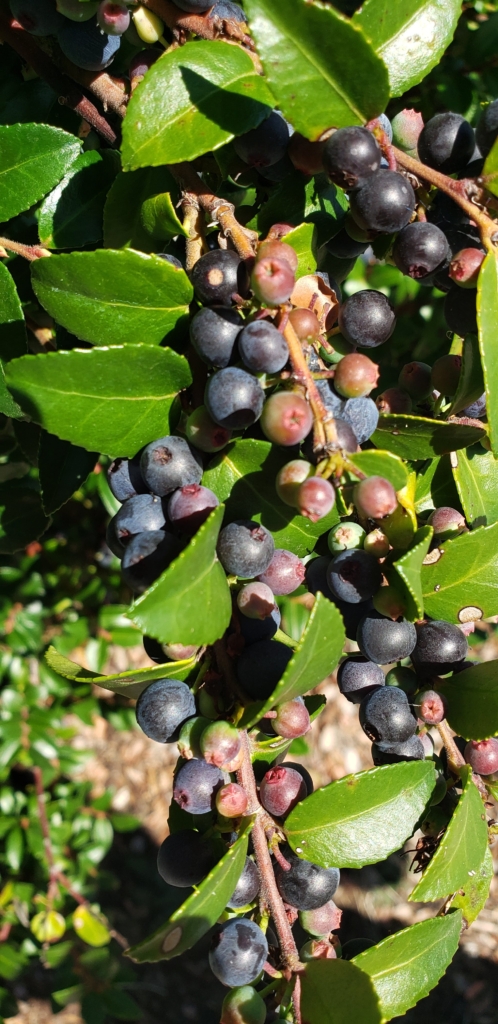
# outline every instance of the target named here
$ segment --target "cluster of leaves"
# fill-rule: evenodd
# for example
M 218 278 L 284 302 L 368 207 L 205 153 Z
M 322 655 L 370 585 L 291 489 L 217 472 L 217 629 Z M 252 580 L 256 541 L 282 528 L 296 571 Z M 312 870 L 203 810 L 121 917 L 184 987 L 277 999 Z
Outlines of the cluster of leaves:
M 192 39 L 156 61 L 129 102 L 120 154 L 79 139 L 77 118 L 57 105 L 49 87 L 22 79 L 19 61 L 10 50 L 2 75 L 0 98 L 0 218 L 6 238 L 50 250 L 27 267 L 11 255 L 0 264 L 1 448 L 0 551 L 8 556 L 38 540 L 102 456 L 129 456 L 178 425 L 182 393 L 193 381 L 185 354 L 192 288 L 188 275 L 157 256 L 158 252 L 182 254 L 186 230 L 178 216 L 179 189 L 167 166 L 193 160 L 212 192 L 234 203 L 241 222 L 263 234 L 278 220 L 296 224 L 290 240 L 299 256 L 298 276 L 321 269 L 337 275 L 340 269 L 324 248 L 348 212 L 346 198 L 321 175 L 308 179 L 296 171 L 274 187 L 250 170 L 234 176 L 233 138 L 255 127 L 277 105 L 298 132 L 313 140 L 332 126 L 357 125 L 418 100 L 425 115 L 448 105 L 472 118 L 495 91 L 494 44 L 498 21 L 481 3 L 465 11 L 448 57 L 433 71 L 456 32 L 460 2 L 404 0 L 387 17 L 384 0 L 369 0 L 349 19 L 329 4 L 297 0 L 290 15 L 286 0 L 245 0 L 244 6 L 265 75 L 258 74 L 248 50 L 221 40 Z M 4 565 L 5 581 L 23 587 L 21 609 L 5 604 L 9 627 L 2 700 L 4 863 L 15 874 L 30 856 L 48 876 L 37 801 L 32 791 L 18 795 L 8 783 L 11 766 L 40 769 L 51 796 L 47 804 L 51 842 L 72 885 L 83 888 L 113 839 L 106 807 L 58 776 L 71 773 L 75 761 L 62 715 L 70 694 L 83 698 L 76 706 L 83 720 L 95 709 L 88 686 L 93 679 L 124 697 L 135 697 L 165 670 L 160 666 L 103 677 L 106 645 L 120 631 L 133 644 L 138 630 L 163 642 L 209 645 L 220 639 L 231 617 L 228 583 L 215 554 L 223 515 L 256 519 L 272 531 L 276 544 L 304 557 L 315 550 L 326 527 L 285 511 L 275 498 L 274 477 L 285 457 L 264 440 L 237 439 L 207 467 L 203 480 L 223 503 L 180 556 L 128 612 L 103 593 L 99 566 L 88 567 L 79 600 L 104 604 L 90 625 L 76 612 L 74 595 L 80 584 L 69 564 L 53 583 L 36 573 L 31 552 Z M 392 570 L 412 621 L 425 615 L 454 622 L 495 615 L 498 560 L 498 365 L 494 340 L 497 306 L 497 255 L 492 249 L 483 264 L 478 290 L 479 337 L 453 338 L 452 351 L 462 353 L 462 374 L 450 415 L 487 390 L 487 426 L 421 416 L 382 415 L 371 448 L 351 458 L 360 471 L 390 479 L 403 507 L 392 533 L 399 553 Z M 492 872 L 482 802 L 468 769 L 462 769 L 457 806 L 435 855 L 424 871 L 412 899 L 448 899 L 448 914 L 401 931 L 348 963 L 340 960 L 308 964 L 302 982 L 302 1016 L 316 1024 L 340 1024 L 352 1010 L 371 1024 L 403 1014 L 434 986 L 455 953 L 462 920 L 472 921 L 485 901 Z M 290 814 L 284 828 L 289 844 L 321 866 L 363 866 L 396 852 L 417 827 L 435 786 L 435 767 L 430 761 L 385 766 L 333 783 L 309 797 Z M 351 268 L 345 291 L 365 284 L 388 292 L 399 314 L 397 331 L 380 365 L 387 386 L 408 357 L 432 360 L 449 347 L 442 328 L 441 297 L 379 263 Z M 319 595 L 309 616 L 288 603 L 287 630 L 298 646 L 270 700 L 249 705 L 238 724 L 249 729 L 275 704 L 307 693 L 337 665 L 344 643 L 343 623 L 335 606 Z M 220 917 L 244 863 L 249 834 L 247 830 L 162 928 L 131 951 L 135 961 L 170 959 L 192 946 Z M 498 681 L 495 663 L 484 663 L 443 684 L 450 725 L 468 740 L 498 734 Z M 9 943 L 12 978 L 44 941 L 66 926 L 69 898 L 61 890 L 56 902 L 43 903 L 29 940 Z M 471 530 L 446 543 L 438 561 L 426 559 L 432 535 L 429 527 L 417 528 L 417 516 L 440 505 L 462 507 Z M 7 925 L 29 919 L 36 892 L 15 881 L 1 893 Z M 34 691 L 26 655 L 39 654 L 51 611 L 62 625 Z M 286 749 L 259 737 L 254 758 L 269 763 Z M 110 515 L 116 510 L 102 473 L 94 473 L 88 494 L 98 490 Z M 84 514 L 76 522 L 75 558 L 85 563 Z M 66 659 L 76 644 L 87 642 L 87 670 Z M 91 945 L 98 912 L 87 911 L 86 927 L 71 926 Z M 498 158 L 495 146 L 484 169 L 492 193 Z M 194 660 L 167 669 L 182 679 L 192 676 Z M 108 969 L 92 952 L 95 972 Z M 311 697 L 308 709 L 318 713 L 321 702 Z M 335 521 L 349 508 L 338 503 Z M 56 532 L 46 545 L 61 546 Z M 185 824 L 171 816 L 172 831 Z M 488 434 L 490 451 L 478 443 Z

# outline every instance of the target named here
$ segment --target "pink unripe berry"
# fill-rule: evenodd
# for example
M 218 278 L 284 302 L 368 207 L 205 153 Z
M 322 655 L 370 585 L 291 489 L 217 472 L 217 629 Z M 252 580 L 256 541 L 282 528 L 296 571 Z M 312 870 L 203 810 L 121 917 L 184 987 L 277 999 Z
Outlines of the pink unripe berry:
M 248 803 L 248 798 L 244 789 L 239 785 L 235 783 L 229 783 L 221 788 L 217 793 L 215 800 L 218 813 L 224 817 L 229 818 L 235 818 L 243 816 L 246 811 Z
M 264 404 L 260 422 L 261 427 L 265 435 L 270 441 L 285 446 L 292 446 L 303 441 L 312 428 L 313 418 L 310 406 L 302 396 L 295 392 L 281 391 L 270 396 Z
M 241 589 L 237 596 L 237 605 L 242 614 L 251 619 L 256 619 L 263 620 L 269 617 L 275 608 L 274 596 L 269 586 L 260 582 L 248 584 Z
M 434 528 L 434 536 L 439 540 L 448 538 L 459 534 L 466 531 L 466 522 L 464 516 L 457 510 L 451 507 L 444 506 L 433 511 L 426 522 Z
M 281 239 L 293 231 L 296 225 L 282 222 L 278 222 L 273 225 L 268 231 L 267 240 L 274 239 Z
M 446 702 L 442 695 L 433 690 L 427 690 L 417 696 L 416 701 L 418 708 L 418 717 L 427 724 L 432 725 L 437 725 L 441 723 L 445 717 L 446 711 Z
M 108 0 L 102 0 L 97 11 L 97 22 L 102 31 L 110 35 L 121 35 L 129 29 L 130 21 L 130 14 L 128 9 L 124 3 L 115 3 Z
M 454 282 L 464 288 L 476 288 L 479 274 L 481 266 L 486 254 L 480 250 L 473 248 L 465 248 L 456 254 L 451 261 L 449 269 L 449 276 Z
M 262 582 L 266 583 L 275 595 L 286 595 L 291 593 L 299 587 L 305 578 L 305 566 L 302 560 L 292 552 L 284 549 L 276 549 L 269 567 L 257 578 Z
M 379 476 L 371 476 L 356 485 L 353 492 L 353 501 L 361 515 L 374 519 L 382 519 L 394 512 L 398 504 L 395 489 L 389 481 Z
M 232 435 L 231 431 L 215 423 L 209 415 L 205 406 L 203 404 L 193 411 L 187 420 L 186 429 L 186 435 L 189 442 L 201 451 L 208 453 L 214 453 L 220 451 L 230 440 Z
M 227 722 L 222 720 L 213 722 L 205 729 L 200 738 L 200 748 L 205 761 L 220 768 L 230 765 L 241 751 L 241 740 L 238 730 Z
M 378 558 L 383 558 L 388 554 L 390 547 L 389 539 L 381 529 L 377 528 L 366 535 L 363 544 L 364 550 Z
M 317 315 L 310 310 L 303 308 L 294 308 L 289 313 L 289 320 L 300 341 L 309 343 L 320 340 L 321 328 Z
M 472 740 L 468 742 L 465 748 L 464 755 L 465 759 L 476 773 L 482 775 L 490 775 L 498 770 L 498 739 L 492 738 L 486 740 L 476 741 Z
M 277 306 L 288 302 L 293 290 L 295 282 L 295 275 L 288 261 L 272 257 L 264 257 L 256 262 L 251 277 L 251 287 L 254 294 L 257 299 L 269 306 Z
M 388 389 L 379 396 L 376 401 L 377 407 L 382 414 L 409 414 L 412 409 L 412 401 L 408 393 L 398 387 L 393 387 Z
M 335 390 L 346 398 L 363 397 L 369 395 L 377 383 L 379 376 L 379 368 L 373 361 L 363 354 L 356 352 L 351 352 L 343 357 L 337 365 L 335 370 L 334 381 Z
M 199 648 L 193 645 L 173 644 L 163 645 L 163 651 L 167 657 L 174 661 L 178 661 L 187 660 L 193 657 Z
M 340 927 L 342 912 L 336 905 L 333 900 L 330 900 L 322 906 L 314 910 L 302 911 L 299 914 L 299 921 L 304 930 L 314 937 L 321 938 L 328 936 L 332 931 L 336 930 Z
M 276 734 L 287 739 L 294 739 L 304 735 L 310 730 L 310 717 L 304 701 L 297 699 L 284 702 L 284 703 L 276 707 L 277 717 L 271 720 L 272 727 Z
M 461 356 L 448 354 L 437 359 L 433 365 L 431 375 L 431 382 L 433 387 L 441 394 L 451 397 L 456 393 L 459 381 L 461 368 Z
M 294 273 L 297 269 L 298 263 L 298 257 L 296 252 L 291 246 L 284 242 L 276 239 L 266 239 L 260 243 L 257 256 L 258 261 L 264 258 L 275 258 L 279 260 L 285 260 L 289 265 Z
M 336 496 L 335 491 L 333 487 L 328 480 L 318 476 L 313 476 L 306 480 L 301 486 L 299 490 L 298 503 L 298 509 L 300 514 L 315 522 L 325 517 L 330 512 L 334 505 Z
M 300 485 L 313 473 L 313 466 L 308 462 L 302 459 L 295 459 L 283 466 L 278 472 L 275 483 L 278 497 L 286 504 L 292 507 L 297 507 L 298 495 Z
M 393 140 L 393 144 L 412 156 L 417 156 L 417 144 L 419 136 L 424 126 L 424 124 L 421 114 L 413 109 L 406 108 L 398 113 L 392 120 Z
M 279 766 L 269 770 L 265 775 L 260 786 L 260 799 L 263 806 L 270 814 L 282 818 L 286 816 L 298 802 L 306 797 L 307 793 L 306 785 L 303 778 L 295 769 Z

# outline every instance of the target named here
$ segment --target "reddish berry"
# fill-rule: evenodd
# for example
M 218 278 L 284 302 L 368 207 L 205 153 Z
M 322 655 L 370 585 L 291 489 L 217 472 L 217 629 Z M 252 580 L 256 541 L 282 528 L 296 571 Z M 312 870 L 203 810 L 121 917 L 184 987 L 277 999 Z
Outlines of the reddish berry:
M 210 723 L 200 737 L 200 748 L 205 761 L 209 764 L 214 765 L 218 768 L 224 767 L 232 762 L 240 752 L 241 742 L 239 731 L 227 722 L 222 720 Z
M 411 412 L 412 408 L 412 401 L 408 393 L 397 387 L 393 387 L 388 389 L 379 396 L 376 401 L 377 407 L 382 414 L 407 414 Z
M 282 391 L 270 396 L 265 402 L 260 421 L 263 432 L 270 441 L 283 446 L 292 446 L 303 441 L 310 431 L 313 424 L 313 418 L 310 406 L 302 396 L 294 392 Z
M 259 575 L 258 579 L 269 586 L 273 593 L 280 596 L 290 594 L 302 584 L 305 576 L 305 566 L 302 560 L 292 552 L 284 549 L 276 549 L 271 562 L 265 572 Z
M 417 158 L 417 144 L 419 136 L 424 126 L 422 115 L 413 109 L 404 109 L 397 114 L 392 120 L 393 140 L 394 145 L 411 155 Z
M 277 306 L 288 302 L 293 290 L 295 282 L 294 273 L 288 261 L 272 257 L 265 257 L 256 261 L 251 277 L 251 287 L 257 299 L 269 306 Z
M 217 793 L 215 800 L 218 813 L 224 817 L 229 818 L 235 818 L 243 816 L 246 811 L 248 803 L 248 798 L 244 789 L 239 785 L 235 783 L 229 783 L 221 788 Z
M 370 394 L 377 383 L 379 375 L 379 367 L 364 354 L 353 352 L 344 356 L 336 366 L 334 380 L 334 387 L 337 392 L 347 398 L 363 397 Z
M 326 143 L 324 142 L 312 142 L 297 132 L 294 132 L 289 145 L 288 154 L 295 168 L 305 174 L 310 176 L 324 172 L 323 157 L 323 153 Z
M 186 435 L 189 442 L 201 451 L 212 453 L 220 451 L 230 440 L 232 435 L 231 431 L 214 422 L 207 411 L 206 407 L 203 405 L 197 408 L 188 418 L 186 426 Z
M 397 506 L 396 492 L 390 482 L 379 476 L 372 476 L 362 481 L 354 487 L 353 500 L 361 515 L 374 519 L 381 519 L 393 513 Z
M 280 240 L 294 230 L 296 225 L 288 223 L 284 223 L 280 222 L 275 224 L 269 229 L 266 241 L 267 240 L 274 239 Z
M 333 931 L 338 929 L 340 925 L 342 915 L 342 911 L 337 907 L 333 900 L 330 900 L 322 906 L 313 910 L 303 911 L 299 912 L 299 921 L 304 930 L 313 936 L 318 938 L 327 936 Z
M 398 384 L 413 400 L 417 402 L 426 398 L 430 395 L 432 390 L 431 377 L 431 367 L 427 364 L 420 362 L 414 361 L 405 365 L 400 372 L 398 379 Z
M 274 596 L 269 586 L 261 582 L 257 582 L 248 584 L 241 589 L 237 596 L 237 605 L 239 609 L 247 618 L 263 620 L 271 614 L 275 607 Z
M 296 251 L 288 244 L 282 241 L 273 238 L 271 239 L 266 239 L 260 243 L 257 255 L 257 261 L 266 258 L 274 258 L 286 261 L 294 273 L 297 269 L 298 263 L 298 257 Z
M 277 717 L 271 720 L 272 727 L 276 734 L 287 739 L 294 739 L 302 736 L 310 730 L 310 717 L 303 700 L 298 698 L 284 703 L 276 707 Z
M 301 775 L 293 769 L 282 766 L 268 770 L 260 784 L 260 799 L 263 806 L 269 813 L 277 817 L 285 817 L 299 801 L 306 797 L 307 791 L 305 783 Z
M 437 391 L 446 396 L 452 397 L 456 392 L 459 382 L 461 367 L 461 356 L 448 354 L 437 359 L 432 367 L 431 378 L 432 385 Z
M 130 13 L 127 7 L 124 3 L 114 3 L 109 0 L 102 0 L 97 12 L 97 22 L 101 30 L 107 34 L 120 36 L 129 28 L 130 22 Z
M 455 509 L 450 507 L 441 507 L 432 512 L 427 521 L 434 529 L 434 536 L 439 540 L 444 540 L 467 530 L 465 519 L 463 515 Z
M 466 248 L 457 253 L 452 259 L 449 270 L 449 276 L 454 282 L 464 288 L 476 288 L 478 278 L 482 263 L 486 254 L 482 251 L 475 248 Z
M 437 725 L 445 719 L 446 709 L 446 702 L 443 696 L 434 690 L 426 690 L 417 696 L 416 703 L 418 710 L 418 717 L 427 724 L 432 725 Z
M 486 740 L 476 741 L 472 740 L 468 742 L 465 748 L 464 755 L 465 759 L 476 773 L 482 775 L 490 775 L 498 770 L 498 739 L 492 738 Z
M 301 486 L 299 490 L 298 503 L 298 509 L 300 514 L 315 522 L 325 517 L 330 512 L 334 505 L 336 496 L 335 491 L 333 487 L 328 480 L 318 476 L 313 476 L 306 480 Z
M 299 487 L 313 472 L 313 466 L 308 462 L 302 459 L 297 459 L 291 461 L 282 467 L 279 471 L 276 478 L 276 490 L 279 498 L 286 504 L 292 507 L 297 507 Z
M 315 313 L 310 310 L 302 308 L 297 308 L 290 311 L 289 316 L 289 321 L 294 329 L 300 341 L 310 343 L 320 339 L 321 330 L 320 323 Z

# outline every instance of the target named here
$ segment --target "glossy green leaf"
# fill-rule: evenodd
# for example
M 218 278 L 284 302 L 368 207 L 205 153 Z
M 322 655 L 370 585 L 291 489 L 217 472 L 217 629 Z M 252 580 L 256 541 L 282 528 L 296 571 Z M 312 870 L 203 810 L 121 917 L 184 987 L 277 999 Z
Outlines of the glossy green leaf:
M 478 339 L 476 335 L 468 335 L 462 341 L 462 363 L 458 386 L 449 411 L 453 415 L 457 415 L 467 406 L 478 399 L 484 393 L 484 383 Z
M 463 789 L 456 808 L 436 851 L 410 896 L 409 900 L 428 902 L 448 896 L 466 885 L 469 879 L 479 870 L 487 848 L 488 836 L 485 808 L 479 792 L 472 779 L 472 771 L 468 765 L 461 769 Z
M 118 174 L 109 191 L 104 210 L 104 244 L 106 248 L 117 249 L 130 247 L 145 253 L 157 252 L 158 247 L 156 242 L 146 230 L 142 221 L 142 206 L 150 198 L 160 193 L 167 192 L 177 197 L 178 192 L 176 183 L 166 167 L 142 168 L 136 171 Z
M 453 422 L 433 420 L 413 415 L 400 415 L 388 414 L 380 416 L 378 426 L 371 439 L 373 444 L 380 449 L 386 449 L 402 458 L 412 460 L 427 459 L 466 447 L 478 441 L 485 433 L 485 429 Z
M 419 83 L 438 62 L 452 40 L 461 11 L 461 0 L 397 0 L 395 6 L 387 0 L 367 0 L 353 18 L 353 22 L 359 25 L 388 69 L 391 96 L 400 96 L 406 91 Z
M 125 170 L 191 160 L 221 146 L 233 138 L 257 126 L 269 113 L 274 104 L 265 81 L 257 72 L 249 54 L 243 49 L 220 40 L 214 41 L 198 40 L 168 52 L 152 66 L 131 97 L 123 127 L 122 159 Z
M 308 3 L 304 0 L 294 0 L 290 18 L 287 0 L 247 0 L 246 8 L 252 33 L 271 89 L 284 115 L 300 133 L 311 139 L 316 139 L 328 128 L 364 123 L 384 110 L 389 97 L 387 71 L 381 59 L 377 56 L 360 29 L 328 5 L 318 2 Z
M 498 254 L 494 250 L 488 253 L 482 265 L 479 277 L 477 293 L 477 316 L 479 336 L 479 342 L 487 399 L 487 413 L 491 446 L 494 453 L 498 457 L 498 353 L 496 345 L 496 324 L 498 317 Z
M 29 208 L 51 190 L 63 176 L 81 151 L 81 144 L 75 136 L 52 126 L 40 124 L 18 124 L 9 126 L 0 125 L 0 222 L 6 221 Z
M 402 1015 L 433 989 L 448 967 L 458 947 L 462 921 L 461 913 L 457 912 L 425 920 L 397 932 L 354 958 L 351 962 L 371 977 L 378 998 L 383 1022 Z
M 453 475 L 467 522 L 471 528 L 492 524 L 498 520 L 498 463 L 491 452 L 483 450 L 482 446 L 478 444 L 454 453 L 451 457 Z
M 310 1024 L 350 1024 L 354 1021 L 363 1024 L 380 1024 L 381 1015 L 377 997 L 371 980 L 350 961 L 339 959 L 333 960 L 317 960 L 307 963 L 301 982 L 302 987 L 301 1006 L 303 1021 Z
M 328 516 L 316 523 L 295 513 L 293 509 L 278 500 L 275 489 L 275 479 L 278 471 L 289 459 L 288 451 L 272 446 L 269 442 L 250 439 L 243 439 L 232 443 L 210 463 L 203 477 L 203 484 L 214 491 L 219 500 L 226 503 L 228 521 L 240 518 L 251 519 L 261 523 L 272 532 L 276 547 L 289 549 L 301 557 L 313 550 L 318 537 L 338 522 L 340 518 L 334 508 Z
M 60 440 L 57 436 L 43 431 L 41 437 L 39 453 L 39 474 L 43 508 L 47 515 L 57 511 L 73 494 L 87 478 L 98 460 L 98 452 L 90 452 L 67 441 Z
M 171 350 L 150 345 L 132 345 L 104 348 L 63 350 L 37 356 L 25 356 L 8 364 L 6 370 L 8 386 L 23 410 L 52 434 L 90 451 L 105 453 L 114 456 L 132 456 L 145 444 L 169 432 L 168 412 L 177 393 L 190 383 L 190 371 L 186 359 Z
M 342 652 L 345 639 L 344 627 L 340 613 L 333 603 L 319 593 L 317 597 L 303 635 L 281 679 L 272 694 L 266 702 L 258 702 L 249 706 L 241 723 L 245 727 L 252 725 L 276 705 L 305 694 L 319 684 L 336 668 Z
M 447 718 L 450 725 L 457 733 L 467 739 L 482 740 L 498 733 L 498 661 L 490 660 L 473 666 L 453 675 L 447 680 L 438 683 L 438 688 L 444 695 L 448 705 Z
M 460 909 L 467 927 L 476 919 L 485 905 L 489 896 L 491 883 L 494 875 L 493 859 L 490 848 L 487 847 L 483 860 L 479 868 L 466 882 L 464 886 L 455 896 L 451 904 L 452 908 Z
M 249 227 L 259 232 L 264 236 L 273 224 L 281 221 L 299 224 L 303 222 L 315 225 L 314 245 L 318 248 L 326 243 L 337 231 L 344 220 L 349 207 L 344 192 L 330 183 L 325 175 L 318 175 L 308 179 L 300 172 L 296 171 L 286 177 L 282 183 L 276 187 L 268 201 L 262 206 L 248 223 Z
M 43 510 L 39 492 L 20 482 L 12 482 L 0 485 L 0 553 L 11 553 L 22 549 L 30 542 L 39 538 L 47 528 L 50 522 Z
M 408 482 L 408 469 L 400 458 L 388 451 L 382 451 L 371 449 L 348 455 L 348 461 L 359 469 L 366 476 L 378 475 L 388 480 L 397 492 L 402 490 Z
M 498 613 L 498 589 L 496 585 L 498 569 L 498 522 L 490 526 L 483 527 L 444 542 L 438 560 L 423 566 L 421 574 L 425 609 L 427 615 L 436 619 L 444 619 L 451 622 L 463 622 L 491 616 Z
M 282 238 L 282 241 L 292 246 L 297 254 L 298 260 L 297 270 L 295 275 L 297 279 L 302 276 L 314 273 L 317 267 L 315 255 L 317 230 L 314 224 L 310 223 L 302 223 Z
M 92 252 L 76 252 L 38 260 L 32 264 L 32 277 L 33 287 L 39 301 L 58 322 L 77 337 L 98 345 L 136 343 L 159 344 L 173 328 L 179 319 L 187 313 L 193 292 L 185 272 L 156 256 L 150 256 L 129 250 L 99 250 Z
M 447 455 L 428 460 L 422 468 L 418 467 L 415 496 L 415 510 L 417 514 L 443 506 L 458 507 L 458 495 L 452 474 L 450 460 L 452 456 Z
M 212 643 L 221 637 L 230 620 L 232 607 L 230 593 L 225 573 L 217 557 L 216 544 L 224 513 L 223 505 L 215 509 L 187 547 L 150 588 L 134 602 L 130 610 L 130 617 L 143 632 L 162 642 L 203 645 Z
M 75 683 L 94 683 L 103 688 L 132 699 L 137 698 L 144 689 L 154 680 L 164 678 L 174 678 L 185 679 L 196 665 L 195 659 L 191 659 L 129 670 L 111 675 L 104 675 L 90 671 L 71 661 L 59 653 L 54 647 L 50 646 L 45 655 L 45 659 L 50 668 L 57 674 Z
M 414 830 L 424 810 L 434 787 L 436 776 L 433 764 L 427 761 L 417 761 L 379 767 L 353 775 L 349 775 L 316 791 L 299 804 L 286 819 L 285 832 L 292 848 L 306 859 L 325 867 L 359 867 L 382 860 L 400 848 Z
M 178 235 L 188 236 L 188 232 L 184 229 L 176 211 L 170 192 L 164 192 L 147 198 L 142 205 L 141 212 L 141 221 L 146 232 L 152 237 L 160 240 L 173 238 Z
M 74 912 L 72 921 L 73 927 L 80 939 L 93 947 L 101 947 L 108 944 L 111 939 L 111 935 L 107 926 L 100 917 L 98 912 L 92 912 L 88 906 L 80 905 Z
M 390 573 L 389 581 L 400 589 L 406 600 L 406 606 L 405 617 L 412 621 L 423 618 L 424 610 L 421 576 L 422 563 L 428 552 L 433 533 L 432 527 L 424 526 L 417 531 L 410 549 L 393 563 L 392 578 Z
M 127 951 L 127 955 L 136 962 L 153 962 L 178 956 L 190 948 L 214 925 L 222 913 L 234 890 L 243 868 L 247 854 L 248 834 L 247 829 L 230 848 L 209 874 L 192 893 L 181 907 L 173 913 L 168 922 L 146 939 Z
M 39 210 L 38 225 L 40 243 L 47 248 L 59 249 L 79 247 L 100 241 L 103 236 L 103 213 L 106 196 L 119 168 L 119 161 L 116 153 L 110 150 L 100 153 L 94 149 L 80 155 L 59 184 L 44 200 Z
M 483 176 L 486 180 L 486 187 L 494 196 L 498 195 L 498 144 L 496 141 L 486 159 L 483 170 Z
M 22 307 L 12 275 L 7 266 L 0 262 L 0 360 L 5 363 L 14 358 L 21 356 L 27 352 L 27 340 L 25 322 Z

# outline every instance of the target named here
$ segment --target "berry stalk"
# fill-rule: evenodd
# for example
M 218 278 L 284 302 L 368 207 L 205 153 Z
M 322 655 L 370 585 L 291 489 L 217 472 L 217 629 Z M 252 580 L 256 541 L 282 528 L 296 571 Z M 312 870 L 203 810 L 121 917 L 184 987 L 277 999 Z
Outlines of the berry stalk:
M 257 239 L 256 233 L 248 231 L 239 224 L 234 215 L 234 206 L 225 200 L 218 198 L 205 186 L 200 177 L 190 164 L 184 162 L 179 164 L 169 165 L 169 169 L 180 185 L 191 205 L 198 204 L 213 220 L 217 221 L 226 237 L 231 239 L 236 250 L 243 259 L 254 259 L 254 254 L 253 240 Z
M 299 339 L 291 323 L 288 320 L 283 332 L 288 345 L 291 363 L 295 376 L 299 382 L 305 385 L 309 402 L 314 416 L 315 442 L 316 447 L 328 451 L 338 447 L 338 439 L 334 420 L 330 412 L 325 406 L 312 373 L 309 368 Z

